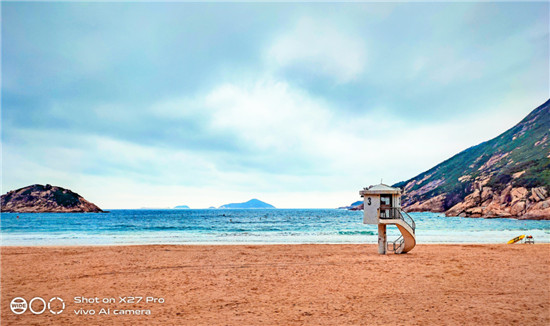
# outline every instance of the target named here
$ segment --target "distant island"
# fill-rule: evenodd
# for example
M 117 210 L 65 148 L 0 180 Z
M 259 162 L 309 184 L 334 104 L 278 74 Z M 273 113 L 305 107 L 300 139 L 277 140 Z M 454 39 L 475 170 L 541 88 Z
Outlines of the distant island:
M 68 189 L 56 186 L 35 184 L 26 187 L 11 191 L 1 196 L 1 212 L 7 212 L 30 213 L 55 212 L 53 213 L 94 212 L 104 212 L 98 206 L 86 200 L 78 194 Z
M 257 199 L 252 199 L 248 201 L 243 203 L 232 203 L 223 205 L 218 208 L 222 209 L 264 209 L 275 208 L 275 207 L 269 204 L 264 202 Z
M 175 206 L 174 209 L 190 209 L 190 207 L 186 205 L 177 205 L 179 206 Z
M 348 206 L 346 206 L 338 207 L 338 209 L 358 210 L 364 209 L 363 208 L 363 206 L 360 206 L 364 203 L 363 202 L 362 200 L 354 202 Z
M 493 139 L 467 149 L 414 178 L 392 185 L 403 189 L 402 205 L 408 211 L 421 211 L 444 212 L 448 216 L 477 217 L 511 217 L 523 219 L 550 219 L 550 200 L 548 192 L 550 188 L 550 99 L 534 110 L 515 126 Z

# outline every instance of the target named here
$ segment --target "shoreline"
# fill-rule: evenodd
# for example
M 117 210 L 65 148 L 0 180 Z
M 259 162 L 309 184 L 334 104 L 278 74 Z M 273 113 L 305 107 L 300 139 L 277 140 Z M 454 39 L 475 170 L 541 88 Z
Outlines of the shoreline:
M 421 210 L 411 210 L 409 211 L 405 209 L 406 212 L 411 213 L 428 213 L 441 214 L 442 217 L 453 217 L 467 219 L 509 219 L 523 221 L 523 220 L 532 221 L 550 221 L 550 215 L 530 216 L 525 217 L 525 215 L 521 215 L 499 216 L 492 215 L 478 216 L 470 216 L 450 215 L 446 215 L 446 211 L 441 212 L 437 211 Z
M 539 285 L 550 283 L 550 244 L 521 245 L 493 244 L 420 244 L 408 254 L 378 255 L 375 244 L 339 244 L 257 245 L 177 245 L 1 247 L 2 279 L 1 315 L 3 323 L 14 325 L 43 324 L 84 324 L 147 325 L 151 324 L 240 325 L 306 324 L 310 325 L 403 324 L 409 325 L 432 324 L 474 324 L 509 325 L 519 322 L 538 325 L 550 323 L 550 289 Z M 65 301 L 66 307 L 63 313 L 34 315 L 28 311 L 21 315 L 12 314 L 9 307 L 12 299 L 19 296 L 28 300 L 38 296 L 47 299 L 55 296 Z M 144 297 L 140 303 L 77 303 L 76 298 L 100 299 L 128 297 Z M 111 309 L 110 315 L 97 315 L 101 308 Z M 129 310 L 127 315 L 114 315 L 113 310 Z M 145 302 L 146 298 L 163 299 L 164 303 Z M 95 315 L 83 315 L 76 312 L 95 310 Z M 150 309 L 150 315 L 136 313 Z
M 246 246 L 313 246 L 317 245 L 322 246 L 326 245 L 333 246 L 377 246 L 377 243 L 371 242 L 328 243 L 264 243 L 252 242 L 248 243 L 244 242 L 232 243 L 224 243 L 226 242 L 214 243 L 190 242 L 188 243 L 143 243 L 101 244 L 89 244 L 81 245 L 77 244 L 61 245 L 8 245 L 0 244 L 0 249 L 9 248 L 79 248 L 124 247 L 137 247 L 160 246 L 187 246 L 196 247 L 205 246 L 203 247 L 212 246 L 218 247 L 221 246 L 233 247 Z M 453 242 L 431 242 L 427 243 L 420 243 L 415 245 L 428 246 L 494 246 L 505 245 L 509 246 L 516 245 L 523 245 L 526 243 L 520 242 L 513 244 L 509 244 L 502 242 L 496 242 L 492 243 L 488 242 L 463 242 L 459 243 Z M 550 242 L 546 242 L 540 241 L 530 245 L 550 245 Z

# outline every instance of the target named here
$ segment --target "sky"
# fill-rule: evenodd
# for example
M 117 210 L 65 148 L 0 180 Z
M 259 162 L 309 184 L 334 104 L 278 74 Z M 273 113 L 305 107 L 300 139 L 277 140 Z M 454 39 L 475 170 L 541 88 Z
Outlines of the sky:
M 1 61 L 2 193 L 32 184 L 50 184 L 69 188 L 104 209 L 185 206 L 204 208 L 257 198 L 280 208 L 334 208 L 360 199 L 358 190 L 381 181 L 389 185 L 413 177 L 465 149 L 501 134 L 549 98 L 549 2 L 441 3 L 166 3 L 2 2 L 1 7 L 2 28 Z

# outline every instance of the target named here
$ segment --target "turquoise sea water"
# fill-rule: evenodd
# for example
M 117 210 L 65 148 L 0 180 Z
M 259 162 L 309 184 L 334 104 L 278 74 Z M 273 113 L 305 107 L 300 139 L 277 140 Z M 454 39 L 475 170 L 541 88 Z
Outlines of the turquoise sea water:
M 211 209 L 192 209 L 190 210 L 114 210 L 109 213 L 100 214 L 88 213 L 1 213 L 1 244 L 5 246 L 26 245 L 111 245 L 134 244 L 274 244 L 297 243 L 377 243 L 377 225 L 362 225 L 362 212 L 332 209 L 233 209 L 229 210 Z M 430 213 L 411 213 L 417 225 L 417 243 L 503 243 L 521 234 L 533 235 L 536 242 L 550 242 L 550 221 L 540 221 L 505 219 L 472 219 L 456 217 L 446 217 L 440 214 Z M 399 232 L 396 227 L 390 226 L 388 232 L 389 240 L 399 237 Z

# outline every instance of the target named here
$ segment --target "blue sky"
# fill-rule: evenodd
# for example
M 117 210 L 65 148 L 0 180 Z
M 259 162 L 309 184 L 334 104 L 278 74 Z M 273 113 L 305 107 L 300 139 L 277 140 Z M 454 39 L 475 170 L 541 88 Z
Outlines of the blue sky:
M 549 2 L 515 3 L 220 3 L 3 3 L 2 8 L 2 192 L 36 183 L 59 185 L 72 189 L 103 208 L 173 207 L 184 203 L 195 209 L 258 198 L 279 207 L 337 207 L 359 199 L 357 190 L 382 180 L 389 184 L 408 179 L 471 146 L 494 137 L 515 124 L 549 97 Z

